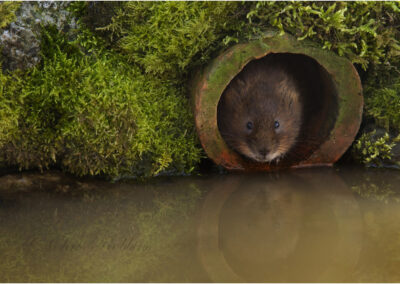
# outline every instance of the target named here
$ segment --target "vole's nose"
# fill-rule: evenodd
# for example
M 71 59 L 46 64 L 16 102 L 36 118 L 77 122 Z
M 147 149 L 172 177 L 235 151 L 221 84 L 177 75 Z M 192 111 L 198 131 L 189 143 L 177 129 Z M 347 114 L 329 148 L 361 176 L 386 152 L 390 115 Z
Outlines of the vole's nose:
M 260 156 L 266 157 L 269 152 L 266 148 L 261 148 L 263 149 L 259 150 L 259 153 L 262 155 Z

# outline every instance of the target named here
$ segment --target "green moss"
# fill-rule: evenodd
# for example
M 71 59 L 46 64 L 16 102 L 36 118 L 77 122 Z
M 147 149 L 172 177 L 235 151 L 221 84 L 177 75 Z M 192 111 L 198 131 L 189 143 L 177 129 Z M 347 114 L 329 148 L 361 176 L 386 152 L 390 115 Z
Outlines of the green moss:
M 4 28 L 9 24 L 15 20 L 15 13 L 17 9 L 18 9 L 21 3 L 17 2 L 10 2 L 6 1 L 0 3 L 0 29 Z
M 368 132 L 364 133 L 355 141 L 353 149 L 353 154 L 356 159 L 362 163 L 368 165 L 380 166 L 396 164 L 399 167 L 397 151 L 393 152 L 393 148 L 400 146 L 400 135 L 397 136 L 400 131 L 400 78 L 390 80 L 390 77 L 384 81 L 393 81 L 393 84 L 385 86 L 384 82 L 369 82 L 365 87 L 364 93 L 365 97 L 364 116 L 366 121 L 372 121 L 375 128 L 383 128 L 387 133 L 378 135 L 374 132 Z
M 18 94 L 20 91 L 20 85 L 19 78 L 14 76 L 3 74 L 0 70 L 0 148 L 11 141 L 13 135 L 17 132 L 18 128 L 18 119 L 20 110 L 17 103 L 15 99 L 15 94 Z M 1 71 L 1 64 L 0 69 Z
M 225 47 L 230 43 L 252 39 L 263 35 L 267 30 L 275 29 L 295 35 L 300 40 L 308 39 L 317 43 L 323 48 L 335 51 L 340 55 L 348 58 L 354 63 L 359 63 L 366 69 L 369 64 L 388 63 L 395 61 L 399 62 L 400 48 L 399 40 L 400 6 L 399 2 L 341 2 L 337 3 L 325 2 L 259 2 L 255 3 L 199 2 L 186 2 L 150 3 L 127 2 L 123 5 L 112 19 L 112 23 L 104 28 L 121 38 L 119 46 L 128 56 L 131 61 L 142 66 L 144 71 L 172 78 L 184 74 L 193 67 L 205 63 L 213 52 Z
M 358 2 L 259 2 L 251 10 L 247 16 L 252 24 L 257 28 L 259 33 L 270 26 L 279 29 L 282 33 L 288 32 L 294 35 L 300 40 L 308 39 L 320 44 L 322 48 L 335 51 L 341 56 L 347 57 L 354 63 L 361 64 L 365 70 L 370 63 L 378 64 L 383 63 L 388 64 L 393 61 L 399 62 L 400 48 L 400 33 L 399 29 L 400 21 L 400 2 L 367 2 L 362 1 Z
M 112 47 L 119 38 L 116 34 L 104 27 L 109 25 L 112 21 L 112 17 L 116 15 L 116 13 L 120 8 L 124 6 L 124 2 L 118 1 L 97 1 L 87 2 L 81 1 L 83 2 L 72 2 L 69 9 L 91 32 L 97 36 L 102 38 L 105 42 L 107 47 Z
M 394 84 L 379 88 L 370 85 L 365 88 L 365 115 L 374 119 L 376 124 L 384 128 L 389 131 L 393 130 L 396 131 L 400 131 L 400 76 Z
M 360 162 L 369 166 L 373 166 L 382 167 L 385 163 L 389 163 L 393 155 L 392 150 L 400 140 L 400 135 L 396 137 L 391 137 L 387 132 L 380 135 L 376 135 L 376 130 L 371 132 L 362 134 L 360 138 L 354 143 L 353 149 L 353 153 Z
M 141 66 L 146 73 L 156 74 L 165 78 L 179 78 L 187 73 L 189 69 L 207 62 L 214 51 L 222 47 L 226 41 L 231 41 L 245 24 L 245 5 L 238 2 L 126 2 L 118 11 L 111 24 L 105 28 L 120 37 L 119 45 L 123 52 L 127 54 L 130 61 Z
M 78 38 L 77 42 L 70 43 L 60 34 L 54 34 L 54 29 L 49 29 L 44 34 L 46 47 L 42 64 L 25 75 L 24 80 L 19 81 L 22 101 L 18 132 L 13 137 L 12 142 L 5 145 L 2 152 L 5 160 L 22 168 L 47 168 L 53 165 L 59 165 L 67 171 L 79 175 L 92 175 L 103 174 L 109 176 L 131 175 L 139 177 L 155 175 L 163 171 L 191 172 L 200 158 L 200 154 L 190 112 L 185 98 L 177 94 L 178 88 L 170 83 L 159 81 L 142 74 L 138 69 L 124 64 L 125 59 L 113 53 L 94 51 L 84 54 L 81 50 L 82 46 L 94 47 L 98 44 L 93 37 Z M 5 94 L 11 97 L 12 90 L 4 89 Z
M 20 6 L 21 3 L 17 2 L 12 2 L 6 1 L 4 2 L 0 2 L 0 32 L 1 34 L 1 29 L 6 28 L 9 24 L 15 20 L 15 13 Z M 1 56 L 2 58 L 1 51 L 2 48 L 0 44 L 0 71 L 1 69 Z M 4 75 L 1 79 L 3 82 L 5 79 Z M 0 113 L 0 119 L 2 115 Z M 0 73 L 0 77 L 2 76 Z M 1 127 L 0 130 L 1 132 Z M 1 146 L 1 141 L 0 144 Z

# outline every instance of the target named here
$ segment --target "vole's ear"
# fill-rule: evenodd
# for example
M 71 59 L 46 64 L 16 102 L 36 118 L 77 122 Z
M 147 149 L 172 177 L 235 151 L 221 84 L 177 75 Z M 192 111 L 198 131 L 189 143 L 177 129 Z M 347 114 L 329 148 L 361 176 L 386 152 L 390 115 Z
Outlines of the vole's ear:
M 239 78 L 236 79 L 237 85 L 237 87 L 241 89 L 245 89 L 246 87 L 246 83 L 243 79 Z
M 240 95 L 245 93 L 244 91 L 246 88 L 246 84 L 244 80 L 238 77 L 237 77 L 233 79 L 229 85 L 229 87 L 236 95 Z
M 235 78 L 234 81 L 233 88 L 235 93 L 239 95 L 244 94 L 247 87 L 246 83 L 243 79 L 239 78 Z
M 298 104 L 299 100 L 299 95 L 297 87 L 293 81 L 289 78 L 285 78 L 279 82 L 278 85 L 278 91 L 280 94 L 282 99 L 285 104 L 288 104 L 290 110 L 293 106 Z

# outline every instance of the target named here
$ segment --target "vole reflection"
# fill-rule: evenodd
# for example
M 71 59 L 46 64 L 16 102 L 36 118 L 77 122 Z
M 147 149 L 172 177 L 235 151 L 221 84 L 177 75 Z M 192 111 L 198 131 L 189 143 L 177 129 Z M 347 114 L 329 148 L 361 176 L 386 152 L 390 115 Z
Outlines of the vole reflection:
M 314 172 L 311 178 L 307 169 L 290 174 L 237 177 L 234 183 L 231 176 L 227 186 L 222 184 L 208 195 L 203 208 L 207 213 L 203 211 L 199 231 L 199 253 L 204 266 L 211 278 L 217 281 L 305 282 L 316 281 L 339 281 L 346 278 L 357 263 L 362 242 L 361 233 L 362 223 L 358 206 L 351 193 L 340 179 L 331 171 L 323 171 L 316 176 Z M 212 262 L 215 268 L 209 268 Z M 211 252 L 218 249 L 219 253 Z

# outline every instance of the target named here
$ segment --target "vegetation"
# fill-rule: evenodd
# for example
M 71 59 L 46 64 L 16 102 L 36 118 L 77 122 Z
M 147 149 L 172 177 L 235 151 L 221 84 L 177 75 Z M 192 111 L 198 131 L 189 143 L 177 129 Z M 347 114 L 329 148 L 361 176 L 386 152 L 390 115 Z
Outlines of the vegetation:
M 369 117 L 374 118 L 375 122 L 378 126 L 384 127 L 388 131 L 400 131 L 400 73 L 399 76 L 396 80 L 394 84 L 386 86 L 382 86 L 381 88 L 375 88 L 371 86 L 367 86 L 365 89 L 365 115 Z
M 10 141 L 13 134 L 17 129 L 18 126 L 17 121 L 18 116 L 19 108 L 14 105 L 12 99 L 13 95 L 19 92 L 17 85 L 14 81 L 19 79 L 17 78 L 13 78 L 1 72 L 2 67 L 1 62 L 1 43 L 0 46 L 0 149 L 6 142 Z M 3 28 L 8 26 L 15 18 L 15 12 L 21 4 L 17 2 L 2 2 L 0 5 L 0 33 Z
M 353 147 L 353 151 L 358 160 L 367 165 L 380 167 L 385 165 L 385 163 L 389 163 L 393 156 L 392 151 L 396 144 L 400 142 L 400 135 L 396 137 L 392 137 L 386 132 L 380 135 L 376 135 L 376 130 L 371 132 L 363 133 L 359 139 L 355 143 Z
M 136 3 L 132 2 L 125 4 L 117 10 L 110 24 L 104 28 L 112 32 L 115 37 L 119 38 L 118 47 L 128 55 L 131 61 L 142 66 L 146 72 L 175 77 L 194 66 L 204 63 L 214 51 L 223 48 L 231 43 L 260 37 L 266 30 L 275 29 L 295 35 L 300 40 L 308 39 L 317 43 L 323 48 L 332 50 L 356 63 L 360 64 L 366 69 L 370 63 L 377 64 L 389 64 L 394 61 L 399 62 L 400 48 L 399 40 L 400 12 L 400 4 L 396 2 L 279 2 L 231 3 L 223 2 L 212 3 L 204 2 Z
M 8 1 L 0 3 L 0 29 L 2 29 L 15 20 L 15 13 L 18 8 L 19 8 L 20 4 L 19 2 L 9 2 Z
M 399 111 L 400 107 L 400 77 L 395 79 L 393 85 L 377 84 L 372 84 L 369 82 L 365 86 L 364 92 L 365 98 L 365 109 L 364 114 L 365 120 L 372 121 L 375 128 L 379 128 L 383 130 L 376 133 L 376 131 L 364 131 L 354 145 L 353 149 L 353 153 L 357 160 L 364 164 L 377 166 L 396 165 L 400 168 L 400 164 L 397 155 L 393 150 L 397 145 L 400 145 L 400 115 Z
M 123 64 L 124 59 L 113 53 L 102 51 L 94 51 L 98 43 L 95 38 L 82 36 L 75 42 L 69 43 L 62 33 L 53 28 L 46 28 L 43 33 L 43 42 L 45 46 L 42 64 L 28 73 L 13 88 L 12 79 L 4 83 L 2 91 L 3 96 L 19 98 L 21 111 L 18 118 L 18 130 L 10 142 L 5 145 L 2 152 L 3 160 L 25 169 L 38 167 L 42 169 L 56 164 L 69 172 L 79 175 L 96 175 L 119 176 L 127 174 L 139 177 L 156 175 L 162 171 L 171 171 L 179 173 L 187 173 L 193 170 L 200 156 L 200 152 L 193 127 L 191 113 L 185 98 L 178 96 L 170 83 L 152 79 L 142 73 L 136 68 Z M 82 47 L 93 51 L 86 55 L 80 51 Z
M 104 28 L 111 31 L 111 35 L 119 38 L 118 45 L 131 62 L 141 66 L 146 73 L 152 73 L 164 78 L 171 78 L 175 79 L 185 75 L 189 69 L 207 62 L 214 51 L 220 48 L 227 41 L 228 37 L 236 34 L 245 26 L 245 11 L 242 4 L 238 2 L 170 2 L 166 3 L 158 2 L 126 2 L 118 11 L 111 24 Z
M 0 149 L 8 142 L 10 142 L 12 138 L 18 130 L 18 120 L 20 108 L 17 104 L 16 96 L 14 95 L 20 93 L 20 87 L 18 82 L 22 82 L 20 78 L 7 75 L 3 74 L 0 70 Z M 1 64 L 0 69 L 1 71 Z
M 197 140 L 187 97 L 189 80 L 195 71 L 224 49 L 233 44 L 261 37 L 267 30 L 276 29 L 283 33 L 291 33 L 300 40 L 309 40 L 341 55 L 360 65 L 368 74 L 364 83 L 366 98 L 366 117 L 374 119 L 378 125 L 386 128 L 389 136 L 372 143 L 365 134 L 353 145 L 359 160 L 369 163 L 377 157 L 390 158 L 390 150 L 395 142 L 392 132 L 400 130 L 399 103 L 399 78 L 400 54 L 400 2 L 155 2 L 126 2 L 104 3 L 72 2 L 68 9 L 77 16 L 80 28 L 75 39 L 50 26 L 43 27 L 42 37 L 42 62 L 31 70 L 0 73 L 0 161 L 4 166 L 15 165 L 23 169 L 57 167 L 78 175 L 93 175 L 147 177 L 163 173 L 191 173 L 201 159 L 202 151 Z M 0 29 L 13 20 L 18 3 L 2 2 L 0 6 Z
M 247 15 L 250 22 L 256 26 L 258 31 L 271 27 L 278 28 L 282 33 L 287 32 L 293 34 L 300 40 L 308 39 L 320 44 L 322 48 L 335 51 L 341 56 L 345 56 L 354 63 L 361 64 L 365 70 L 369 64 L 389 64 L 393 61 L 399 62 L 400 50 L 400 34 L 399 30 L 400 22 L 400 4 L 396 2 L 361 2 L 290 2 L 259 2 Z

